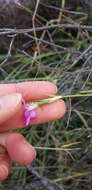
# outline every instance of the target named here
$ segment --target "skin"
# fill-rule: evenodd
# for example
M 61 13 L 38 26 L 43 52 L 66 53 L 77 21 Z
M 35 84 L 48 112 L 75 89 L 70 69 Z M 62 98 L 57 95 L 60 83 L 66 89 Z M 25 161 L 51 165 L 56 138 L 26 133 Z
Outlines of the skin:
M 35 158 L 36 157 L 36 153 L 34 147 L 28 143 L 24 137 L 20 134 L 16 133 L 12 133 L 8 132 L 8 130 L 20 128 L 25 127 L 23 124 L 23 114 L 24 108 L 21 102 L 21 98 L 25 98 L 26 102 L 35 101 L 46 98 L 49 98 L 50 95 L 54 95 L 57 93 L 57 89 L 55 85 L 53 83 L 45 81 L 41 82 L 35 81 L 37 82 L 29 82 L 13 84 L 0 84 L 0 136 L 0 180 L 4 180 L 8 175 L 13 161 L 14 162 L 21 164 L 28 164 L 32 162 Z M 45 105 L 36 109 L 37 117 L 31 121 L 32 126 L 33 125 L 50 121 L 58 119 L 64 116 L 64 115 L 66 111 L 66 106 L 63 100 L 59 100 L 47 105 Z

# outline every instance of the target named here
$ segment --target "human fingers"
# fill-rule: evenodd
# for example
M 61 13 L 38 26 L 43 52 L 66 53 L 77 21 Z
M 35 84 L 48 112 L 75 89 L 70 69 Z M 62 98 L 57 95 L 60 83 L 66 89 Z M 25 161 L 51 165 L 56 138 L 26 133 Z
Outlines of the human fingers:
M 0 146 L 0 180 L 2 180 L 6 179 L 9 173 L 9 172 L 11 165 L 11 161 L 9 156 L 6 150 L 3 146 Z
M 58 100 L 54 102 L 43 106 L 41 107 L 39 107 L 35 110 L 36 112 L 37 117 L 35 119 L 31 120 L 30 124 L 34 125 L 37 124 L 46 122 L 58 119 L 64 116 L 64 115 L 66 111 L 66 106 L 63 100 Z M 0 126 L 0 130 L 1 132 L 6 131 L 10 129 L 14 129 L 23 127 L 24 123 L 23 125 L 23 113 L 24 111 L 22 107 L 13 117 L 6 122 L 5 122 Z
M 0 135 L 0 144 L 5 147 L 11 160 L 12 161 L 13 161 L 20 164 L 28 164 L 32 162 L 35 158 L 36 157 L 36 153 L 34 147 L 28 143 L 22 135 L 17 133 L 3 133 L 1 134 Z M 4 166 L 4 160 L 2 157 L 2 162 Z
M 5 121 L 11 117 L 17 112 L 21 105 L 21 94 L 16 93 L 18 94 L 7 95 L 7 96 L 0 97 L 0 124 Z M 8 176 L 11 163 L 10 159 L 8 155 L 7 151 L 4 150 L 6 149 L 0 146 L 0 180 L 3 180 Z
M 6 179 L 9 173 L 11 166 L 12 161 L 16 162 L 20 164 L 28 164 L 32 162 L 36 155 L 36 153 L 33 147 L 28 143 L 27 142 L 22 135 L 15 133 L 10 133 L 12 134 L 7 133 L 4 133 L 0 134 L 0 180 L 2 180 Z
M 22 97 L 21 94 L 16 93 L 16 94 L 9 95 L 0 97 L 0 124 L 4 122 L 14 115 L 19 110 L 21 106 L 21 101 Z
M 18 93 L 22 94 L 22 96 L 26 101 L 42 99 L 49 97 L 50 95 L 54 95 L 57 91 L 56 85 L 53 84 L 53 83 L 46 81 L 33 81 L 31 82 L 24 82 L 20 83 L 6 84 L 0 84 L 0 96 L 1 96 L 14 93 Z

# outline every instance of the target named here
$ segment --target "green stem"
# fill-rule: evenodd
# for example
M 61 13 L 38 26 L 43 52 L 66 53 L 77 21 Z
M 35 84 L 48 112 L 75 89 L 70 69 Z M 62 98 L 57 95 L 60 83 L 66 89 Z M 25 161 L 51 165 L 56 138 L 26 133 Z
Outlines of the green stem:
M 65 95 L 61 97 L 63 98 L 70 98 L 83 97 L 92 97 L 92 94 L 75 94 L 71 95 Z
M 29 103 L 29 105 L 30 105 L 32 109 L 34 109 L 43 105 L 48 104 L 60 99 L 65 98 L 70 98 L 83 97 L 92 97 L 92 94 L 71 94 L 73 95 L 68 95 L 60 96 L 56 95 L 58 96 L 53 96 L 53 97 L 41 100 L 38 101 L 38 102 L 31 104 L 33 103 Z
M 41 100 L 38 101 L 38 102 L 31 104 L 33 103 L 29 103 L 29 105 L 30 105 L 32 109 L 34 109 L 43 105 L 51 103 L 57 100 L 62 98 L 62 96 L 55 96 L 50 98 L 49 98 Z

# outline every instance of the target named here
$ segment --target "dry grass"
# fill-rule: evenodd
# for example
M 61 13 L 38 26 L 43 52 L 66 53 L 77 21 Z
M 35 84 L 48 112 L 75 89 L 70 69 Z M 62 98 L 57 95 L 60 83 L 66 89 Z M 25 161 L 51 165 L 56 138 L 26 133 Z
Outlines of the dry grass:
M 80 4 L 75 8 L 66 5 L 67 1 L 63 0 L 58 5 L 58 10 L 55 3 L 40 5 L 38 0 L 34 10 L 27 7 L 25 2 L 21 5 L 14 7 L 1 10 L 0 23 L 0 78 L 1 82 L 13 82 L 35 80 L 50 80 L 57 84 L 59 91 L 58 93 L 62 95 L 85 93 L 92 93 L 92 23 L 88 23 L 87 12 Z M 0 184 L 2 190 L 7 186 L 7 188 L 11 186 L 18 186 L 11 189 L 21 189 L 35 189 L 40 190 L 42 189 L 55 190 L 64 188 L 66 190 L 92 190 L 92 113 L 92 97 L 81 97 L 79 98 L 70 98 L 65 100 L 68 108 L 66 116 L 64 118 L 54 122 L 37 126 L 32 126 L 26 129 L 19 130 L 28 140 L 31 143 L 36 147 L 38 154 L 36 160 L 32 163 L 31 174 L 29 173 L 28 167 L 26 167 L 15 164 L 8 179 Z M 36 188 L 30 186 L 23 188 L 22 185 L 26 185 L 34 183 Z M 50 185 L 44 186 L 45 182 Z M 34 177 L 32 179 L 32 172 L 34 173 Z M 40 179 L 40 185 L 37 185 Z M 49 182 L 44 180 L 50 180 Z M 14 14 L 14 10 L 16 10 Z

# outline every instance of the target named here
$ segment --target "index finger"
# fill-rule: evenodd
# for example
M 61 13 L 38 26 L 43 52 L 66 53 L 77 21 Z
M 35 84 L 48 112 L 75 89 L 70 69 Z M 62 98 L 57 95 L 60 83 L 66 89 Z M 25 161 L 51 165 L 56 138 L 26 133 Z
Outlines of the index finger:
M 14 93 L 18 93 L 22 94 L 22 96 L 26 101 L 35 100 L 43 99 L 49 97 L 51 95 L 52 95 L 56 94 L 57 90 L 56 85 L 55 86 L 52 82 L 46 81 L 33 81 L 29 82 L 16 83 L 10 84 L 0 84 L 0 96 L 6 95 Z

